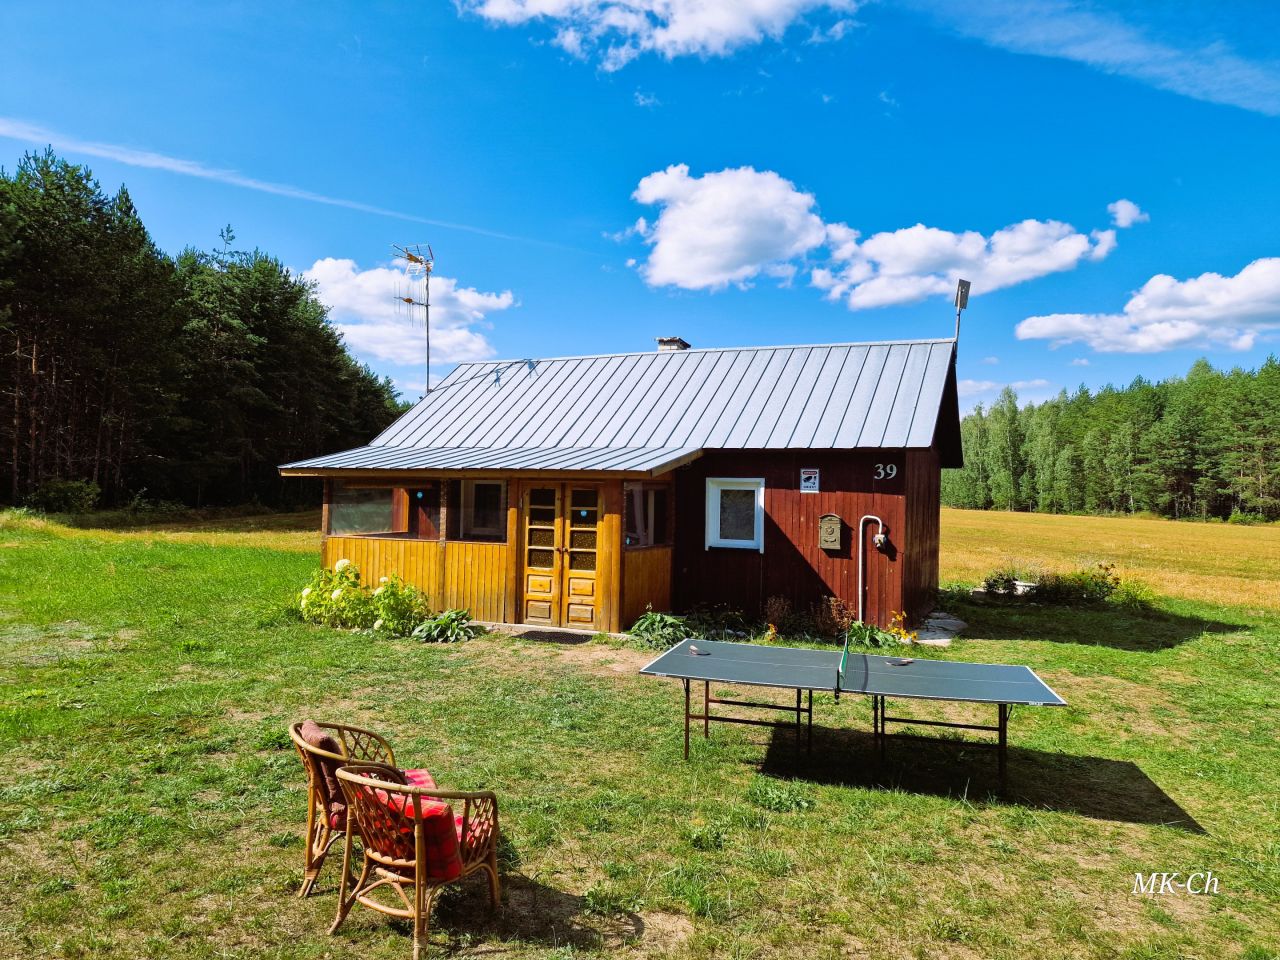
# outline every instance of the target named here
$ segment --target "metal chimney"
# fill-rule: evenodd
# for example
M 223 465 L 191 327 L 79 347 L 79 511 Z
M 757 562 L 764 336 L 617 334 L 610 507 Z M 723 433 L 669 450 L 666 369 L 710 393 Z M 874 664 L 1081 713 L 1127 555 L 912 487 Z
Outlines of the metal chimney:
M 658 347 L 658 352 L 666 352 L 681 351 L 690 349 L 690 344 L 682 338 L 677 336 L 655 337 Z

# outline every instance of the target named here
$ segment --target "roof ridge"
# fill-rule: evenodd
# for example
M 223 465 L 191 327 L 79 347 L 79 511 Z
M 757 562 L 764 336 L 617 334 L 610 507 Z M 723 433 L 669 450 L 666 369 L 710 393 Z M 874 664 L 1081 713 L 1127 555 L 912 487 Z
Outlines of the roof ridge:
M 570 355 L 553 357 L 534 357 L 468 361 L 460 362 L 455 369 L 474 367 L 497 366 L 535 362 L 554 362 L 634 356 L 677 356 L 696 353 L 727 352 L 739 352 L 794 349 L 839 348 L 956 343 L 955 337 L 930 338 L 799 344 L 787 344 L 690 348 L 686 350 L 670 351 L 642 350 L 595 354 Z

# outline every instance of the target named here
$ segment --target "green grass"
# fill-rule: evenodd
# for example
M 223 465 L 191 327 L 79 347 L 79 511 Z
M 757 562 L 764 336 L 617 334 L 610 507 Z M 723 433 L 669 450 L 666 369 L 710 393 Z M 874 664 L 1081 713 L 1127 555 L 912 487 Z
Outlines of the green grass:
M 480 882 L 451 892 L 435 911 L 433 955 L 756 957 L 1273 957 L 1280 951 L 1280 757 L 1274 720 L 1280 621 L 1273 612 L 1163 599 L 1152 612 L 983 607 L 952 594 L 947 604 L 974 626 L 948 657 L 1028 663 L 1072 703 L 1066 710 L 1017 710 L 1012 720 L 1011 797 L 995 798 L 993 759 L 984 751 L 895 742 L 882 769 L 870 749 L 868 703 L 818 696 L 814 760 L 798 752 L 790 733 L 720 726 L 682 762 L 679 687 L 634 674 L 649 654 L 597 644 L 569 647 L 496 637 L 440 648 L 304 626 L 286 608 L 316 560 L 277 526 L 195 533 L 77 531 L 23 519 L 0 519 L 0 957 L 408 958 L 407 928 L 359 909 L 336 938 L 327 937 L 336 870 L 326 869 L 320 894 L 298 902 L 304 798 L 302 774 L 284 727 L 300 717 L 342 718 L 384 731 L 404 764 L 428 766 L 444 786 L 495 788 L 502 806 L 505 909 L 491 916 Z M 1208 870 L 1221 877 L 1218 896 L 1133 896 L 1135 872 Z M 964 707 L 930 706 L 919 715 L 988 718 Z

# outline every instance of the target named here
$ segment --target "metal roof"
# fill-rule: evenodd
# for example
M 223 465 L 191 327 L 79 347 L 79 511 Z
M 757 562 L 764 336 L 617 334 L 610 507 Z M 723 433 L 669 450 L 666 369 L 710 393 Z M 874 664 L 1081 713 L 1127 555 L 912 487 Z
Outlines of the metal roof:
M 366 447 L 287 465 L 282 470 L 371 469 L 581 469 L 655 472 L 702 449 L 798 449 L 927 448 L 933 445 L 943 407 L 958 450 L 958 410 L 954 410 L 954 339 L 847 344 L 686 350 L 463 364 Z
M 695 457 L 699 452 L 698 448 L 544 448 L 429 448 L 395 447 L 369 445 L 326 456 L 284 465 L 283 470 L 335 469 L 436 470 L 536 470 L 635 472 L 658 473 Z

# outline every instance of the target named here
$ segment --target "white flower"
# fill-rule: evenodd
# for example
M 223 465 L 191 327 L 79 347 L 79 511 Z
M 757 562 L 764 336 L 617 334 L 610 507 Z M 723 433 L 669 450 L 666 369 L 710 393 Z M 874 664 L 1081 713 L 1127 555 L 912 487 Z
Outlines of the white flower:
M 336 601 L 340 599 L 342 595 L 342 589 L 338 588 L 333 591 L 331 595 L 331 599 Z
M 373 629 L 375 630 L 379 630 L 383 627 L 384 621 L 381 619 L 379 619 L 374 622 Z
M 373 596 L 377 596 L 383 593 L 385 589 L 385 586 L 380 586 L 373 591 Z
M 346 558 L 342 558 L 335 563 L 334 570 L 336 572 L 341 572 L 352 565 L 350 560 Z
M 384 576 L 380 578 L 379 582 L 380 584 L 384 584 L 388 583 L 389 579 L 388 577 Z
M 312 588 L 308 586 L 301 591 L 301 596 L 304 600 L 309 597 L 312 592 Z
M 305 608 L 308 602 L 308 598 L 306 595 L 302 595 L 300 602 L 300 607 Z

